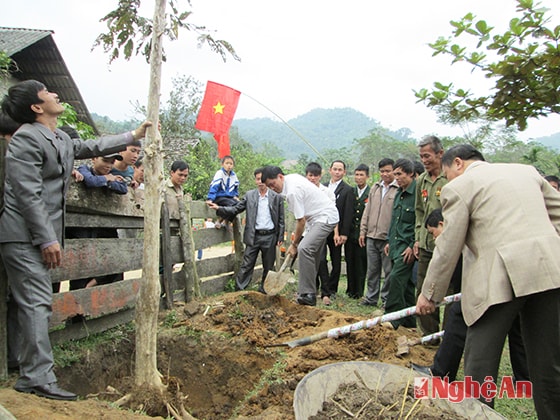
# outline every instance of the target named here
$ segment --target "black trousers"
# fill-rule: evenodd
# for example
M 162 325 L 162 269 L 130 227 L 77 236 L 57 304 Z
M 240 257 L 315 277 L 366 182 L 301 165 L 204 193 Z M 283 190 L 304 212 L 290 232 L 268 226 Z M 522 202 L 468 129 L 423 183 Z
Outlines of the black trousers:
M 347 290 L 346 292 L 349 297 L 356 299 L 360 299 L 364 294 L 365 280 L 367 272 L 367 254 L 366 247 L 360 247 L 358 240 L 348 239 L 344 246 L 347 277 Z
M 242 263 L 236 277 L 236 290 L 243 290 L 248 287 L 252 279 L 255 265 L 259 253 L 260 251 L 262 257 L 263 273 L 261 283 L 261 287 L 267 274 L 274 266 L 276 255 L 276 238 L 277 234 L 273 232 L 269 234 L 263 235 L 256 234 L 253 245 L 247 245 L 244 252 Z
M 500 358 L 506 335 L 510 330 L 516 318 L 520 316 L 521 332 L 526 352 L 529 372 L 533 386 L 533 398 L 539 419 L 557 419 L 560 412 L 560 343 L 560 289 L 553 289 L 548 291 L 515 298 L 512 301 L 491 306 L 475 323 L 468 328 L 465 349 L 465 375 L 482 384 L 486 376 L 497 377 Z
M 435 355 L 432 370 L 433 375 L 443 377 L 447 376 L 450 382 L 455 380 L 465 346 L 467 331 L 467 326 L 462 315 L 461 302 L 456 302 L 450 305 L 444 335 L 441 343 Z M 519 317 L 513 321 L 511 328 L 508 332 L 510 359 L 515 380 L 529 380 L 529 374 L 526 357 L 525 349 L 522 338 Z
M 326 246 L 328 250 L 331 260 L 331 264 L 332 268 L 328 278 L 327 288 L 330 296 L 334 296 L 338 292 L 338 288 L 340 277 L 341 270 L 342 248 L 341 246 L 335 246 L 334 239 L 334 234 L 331 233 L 328 237 L 326 242 Z

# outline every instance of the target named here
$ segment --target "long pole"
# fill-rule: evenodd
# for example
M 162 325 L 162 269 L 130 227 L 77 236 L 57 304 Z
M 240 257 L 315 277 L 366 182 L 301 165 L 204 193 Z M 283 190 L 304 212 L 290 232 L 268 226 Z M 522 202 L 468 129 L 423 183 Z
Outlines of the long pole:
M 401 310 L 351 324 L 331 329 L 321 333 L 287 342 L 282 344 L 293 348 L 310 344 L 317 341 L 327 338 L 335 338 L 366 328 L 372 328 L 376 325 L 380 324 L 384 322 L 399 320 L 408 316 L 412 316 L 416 314 L 416 307 L 412 306 Z M 458 294 L 447 296 L 436 306 L 446 305 L 455 302 L 460 301 L 461 297 L 460 292 Z

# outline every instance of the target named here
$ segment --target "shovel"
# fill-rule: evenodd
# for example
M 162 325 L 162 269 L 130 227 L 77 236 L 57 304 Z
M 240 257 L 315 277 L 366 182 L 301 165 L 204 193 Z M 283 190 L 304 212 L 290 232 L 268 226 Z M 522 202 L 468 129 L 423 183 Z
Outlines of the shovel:
M 291 254 L 287 254 L 283 263 L 279 271 L 278 272 L 272 271 L 268 272 L 263 285 L 266 294 L 272 296 L 276 295 L 281 292 L 288 282 L 293 279 L 292 275 L 289 271 L 285 272 L 288 267 L 289 269 L 292 258 Z
M 267 347 L 275 347 L 286 346 L 293 348 L 306 345 L 328 338 L 337 338 L 359 330 L 373 327 L 384 322 L 397 320 L 409 316 L 416 315 L 416 307 L 412 306 L 401 310 L 366 320 L 363 320 L 356 323 L 330 329 L 314 335 L 301 338 L 289 342 L 267 345 Z M 435 306 L 437 307 L 455 302 L 460 301 L 461 297 L 461 293 L 457 293 L 446 297 Z
M 405 336 L 399 336 L 397 339 L 397 351 L 396 355 L 401 356 L 409 353 L 410 347 L 420 344 L 425 344 L 442 337 L 444 334 L 443 330 L 420 338 L 414 339 L 409 339 Z

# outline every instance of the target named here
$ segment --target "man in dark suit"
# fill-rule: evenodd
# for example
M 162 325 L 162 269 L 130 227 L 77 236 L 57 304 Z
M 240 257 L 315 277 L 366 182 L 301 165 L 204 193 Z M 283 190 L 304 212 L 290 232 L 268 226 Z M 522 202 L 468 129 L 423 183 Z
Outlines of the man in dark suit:
M 354 207 L 352 223 L 349 237 L 345 245 L 345 257 L 347 273 L 347 295 L 354 299 L 359 299 L 363 296 L 367 269 L 367 255 L 365 247 L 361 247 L 359 243 L 361 219 L 364 212 L 370 191 L 370 187 L 367 183 L 369 176 L 369 167 L 364 164 L 359 164 L 354 171 L 354 179 L 357 185 L 353 187 L 354 203 Z
M 146 122 L 133 132 L 104 139 L 84 141 L 73 139 L 57 128 L 57 118 L 65 111 L 56 93 L 49 92 L 43 84 L 34 80 L 27 80 L 11 87 L 2 103 L 2 110 L 14 120 L 22 125 L 11 139 L 6 157 L 5 206 L 0 218 L 0 251 L 6 270 L 13 300 L 17 306 L 17 327 L 10 329 L 20 335 L 8 338 L 17 347 L 20 376 L 14 387 L 19 392 L 31 393 L 54 399 L 75 400 L 77 395 L 57 387 L 52 351 L 48 334 L 48 325 L 52 310 L 52 290 L 49 270 L 60 266 L 62 261 L 62 245 L 64 226 L 65 194 L 72 171 L 74 158 L 87 158 L 119 152 L 135 139 L 143 137 L 146 129 L 151 123 Z
M 346 173 L 346 164 L 340 160 L 336 160 L 331 163 L 329 170 L 331 177 L 330 181 L 326 186 L 335 194 L 335 202 L 339 215 L 339 221 L 337 229 L 328 237 L 326 245 L 329 251 L 331 259 L 331 271 L 329 275 L 328 286 L 329 296 L 323 296 L 323 304 L 330 305 L 330 296 L 334 296 L 338 291 L 338 287 L 341 270 L 342 247 L 348 239 L 354 214 L 354 197 L 352 187 L 342 180 Z
M 261 181 L 263 169 L 259 168 L 254 171 L 255 181 L 257 188 L 247 192 L 243 199 L 233 206 L 220 207 L 215 204 L 209 206 L 217 210 L 217 215 L 225 219 L 231 219 L 241 212 L 246 211 L 246 220 L 243 240 L 246 246 L 241 266 L 236 277 L 236 290 L 244 290 L 250 284 L 259 252 L 261 253 L 263 268 L 262 280 L 258 291 L 265 293 L 263 284 L 267 274 L 274 266 L 276 255 L 276 246 L 283 242 L 285 226 L 284 217 L 284 203 L 282 197 L 273 191 L 268 189 Z

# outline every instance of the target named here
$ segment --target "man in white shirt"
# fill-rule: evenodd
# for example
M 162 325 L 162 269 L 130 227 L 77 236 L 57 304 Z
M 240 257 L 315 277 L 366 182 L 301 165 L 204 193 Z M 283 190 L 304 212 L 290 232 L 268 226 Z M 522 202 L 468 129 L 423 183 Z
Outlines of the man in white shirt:
M 316 278 L 321 252 L 327 237 L 334 229 L 339 220 L 338 212 L 334 203 L 323 193 L 304 177 L 298 174 L 285 175 L 278 166 L 268 166 L 263 169 L 262 181 L 267 187 L 286 198 L 289 210 L 293 213 L 296 219 L 296 227 L 293 240 L 287 252 L 294 257 L 299 254 L 298 262 L 299 276 L 297 303 L 304 305 L 316 306 Z M 307 223 L 308 229 L 302 240 L 302 238 Z

